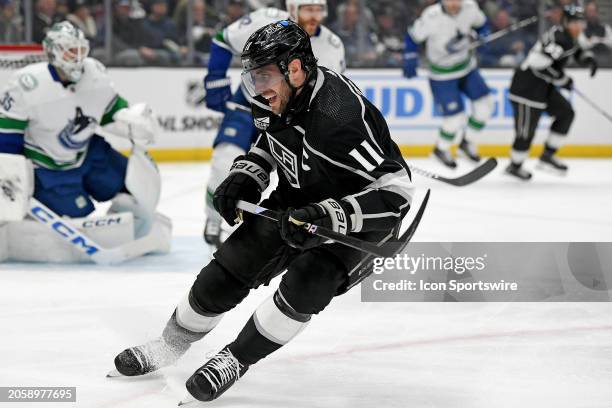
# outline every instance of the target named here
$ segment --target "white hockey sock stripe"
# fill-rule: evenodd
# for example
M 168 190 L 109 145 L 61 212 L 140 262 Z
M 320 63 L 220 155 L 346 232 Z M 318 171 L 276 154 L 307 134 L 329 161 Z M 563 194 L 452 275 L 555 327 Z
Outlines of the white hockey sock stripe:
M 546 144 L 548 146 L 554 149 L 556 149 L 560 148 L 566 138 L 566 135 L 564 135 L 551 131 L 547 139 Z
M 309 321 L 301 322 L 290 317 L 279 309 L 274 300 L 274 294 L 265 300 L 257 309 L 253 315 L 254 322 L 258 332 L 269 340 L 278 344 L 283 345 L 287 343 L 306 327 Z
M 206 333 L 212 330 L 219 322 L 223 316 L 223 314 L 212 316 L 207 316 L 197 313 L 192 307 L 189 302 L 189 291 L 187 294 L 180 302 L 177 306 L 176 313 L 176 318 L 178 325 L 188 330 L 199 333 Z
M 515 150 L 513 149 L 511 153 L 511 159 L 512 163 L 519 165 L 523 163 L 528 156 L 529 152 L 530 151 L 521 151 Z

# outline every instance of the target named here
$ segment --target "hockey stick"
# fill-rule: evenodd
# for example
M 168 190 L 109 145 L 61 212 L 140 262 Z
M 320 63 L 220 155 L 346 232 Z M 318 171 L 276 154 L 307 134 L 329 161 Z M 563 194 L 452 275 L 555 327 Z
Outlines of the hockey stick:
M 435 173 L 421 169 L 412 165 L 408 165 L 411 171 L 422 176 L 440 181 L 441 182 L 459 187 L 471 184 L 481 179 L 487 175 L 497 167 L 497 160 L 494 158 L 490 158 L 481 165 L 464 175 L 456 178 L 447 178 Z
M 499 30 L 483 38 L 473 42 L 469 44 L 466 48 L 459 50 L 455 52 L 451 52 L 437 59 L 433 64 L 436 65 L 444 61 L 448 57 L 461 52 L 470 52 L 478 48 L 483 45 L 487 44 L 511 33 L 515 31 L 519 30 L 532 24 L 538 21 L 538 16 L 533 16 L 513 24 L 508 27 L 504 29 Z
M 358 239 L 348 235 L 341 234 L 324 227 L 308 223 L 305 223 L 303 227 L 309 232 L 313 234 L 353 248 L 378 257 L 386 257 L 388 254 L 382 251 L 381 248 L 376 245 L 369 242 Z M 276 222 L 280 221 L 280 213 L 242 200 L 237 203 L 237 208 L 246 212 L 263 217 Z
M 410 225 L 404 233 L 399 237 L 397 241 L 400 245 L 394 252 L 387 257 L 393 257 L 404 250 L 413 237 L 416 230 L 419 225 L 429 200 L 430 194 L 429 188 L 419 208 L 415 217 Z M 374 263 L 375 257 L 369 254 L 362 262 L 362 266 L 357 270 L 350 273 L 349 276 L 355 273 L 357 273 L 358 278 L 346 289 L 347 291 L 358 284 L 370 275 L 372 271 L 372 264 Z M 386 245 L 383 242 L 381 246 Z
M 105 248 L 86 235 L 81 232 L 66 219 L 61 217 L 34 198 L 30 198 L 30 206 L 28 211 L 32 218 L 49 229 L 73 248 L 86 255 L 92 259 L 95 263 L 105 265 L 117 264 L 143 255 L 151 251 L 155 248 L 155 237 L 151 234 L 114 248 Z
M 612 122 L 612 115 L 611 115 L 602 108 L 578 89 L 574 88 L 573 90 L 580 98 L 603 116 L 609 121 Z

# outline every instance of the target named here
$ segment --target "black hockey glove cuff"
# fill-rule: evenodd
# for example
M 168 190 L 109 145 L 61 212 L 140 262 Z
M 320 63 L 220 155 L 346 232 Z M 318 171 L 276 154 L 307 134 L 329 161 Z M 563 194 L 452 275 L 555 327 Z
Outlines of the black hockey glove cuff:
M 594 77 L 595 76 L 597 72 L 599 67 L 597 61 L 594 57 L 590 56 L 587 57 L 582 60 L 582 65 L 589 68 L 590 70 L 590 77 Z
M 247 156 L 239 156 L 234 162 L 231 168 L 228 176 L 214 192 L 213 201 L 214 207 L 227 222 L 232 226 L 239 222 L 239 215 L 236 208 L 238 200 L 244 200 L 253 203 L 258 203 L 261 198 L 261 193 L 266 189 L 269 184 L 269 174 L 264 167 Z
M 565 89 L 569 91 L 572 91 L 574 87 L 574 83 L 572 78 L 568 76 L 566 80 L 566 81 L 561 84 L 561 88 Z
M 328 199 L 318 203 L 314 203 L 304 207 L 296 209 L 290 208 L 283 214 L 279 222 L 279 226 L 281 237 L 292 247 L 304 250 L 316 247 L 324 243 L 325 239 L 313 234 L 307 230 L 307 224 L 312 224 L 326 228 L 342 234 L 346 234 L 351 230 L 350 215 L 346 206 L 342 203 L 332 199 Z

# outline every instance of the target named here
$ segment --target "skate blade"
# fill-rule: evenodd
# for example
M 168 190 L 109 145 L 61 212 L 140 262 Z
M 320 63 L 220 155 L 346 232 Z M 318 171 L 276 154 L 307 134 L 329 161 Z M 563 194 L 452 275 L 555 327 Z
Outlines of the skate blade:
M 106 376 L 106 378 L 111 378 L 124 377 L 124 375 L 119 372 L 117 371 L 119 370 L 113 369 L 115 370 L 111 370 Z
M 180 406 L 195 405 L 195 403 L 200 402 L 194 398 L 190 395 L 186 395 L 180 402 L 179 400 L 178 406 Z
M 536 169 L 554 175 L 563 177 L 567 175 L 567 170 L 561 170 L 554 167 L 548 164 L 540 162 L 538 162 L 536 166 Z
M 457 158 L 461 158 L 466 160 L 471 163 L 476 164 L 480 163 L 482 161 L 482 157 L 481 157 L 477 160 L 476 160 L 471 156 L 462 150 L 461 149 L 457 149 Z

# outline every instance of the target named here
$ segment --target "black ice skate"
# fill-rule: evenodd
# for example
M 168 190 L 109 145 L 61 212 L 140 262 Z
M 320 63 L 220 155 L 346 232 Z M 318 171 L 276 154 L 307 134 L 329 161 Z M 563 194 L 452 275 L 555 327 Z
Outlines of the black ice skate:
M 522 180 L 527 181 L 531 179 L 532 175 L 531 173 L 524 169 L 522 167 L 519 163 L 519 165 L 512 163 L 510 163 L 508 167 L 505 170 L 506 174 L 508 174 L 518 178 Z
M 190 347 L 187 343 L 183 348 L 171 346 L 165 342 L 163 338 L 158 338 L 142 345 L 126 349 L 117 355 L 114 361 L 116 372 L 109 373 L 108 377 L 114 377 L 119 375 L 130 376 L 135 376 L 144 375 L 175 363 L 186 351 Z
M 440 149 L 436 146 L 433 152 L 434 156 L 437 158 L 446 166 L 453 169 L 457 167 L 457 163 L 456 162 L 453 158 L 449 150 L 442 150 Z
M 540 160 L 538 164 L 538 168 L 543 170 L 555 172 L 555 173 L 564 175 L 568 171 L 568 166 L 563 163 L 557 159 L 554 155 L 544 152 L 540 158 Z
M 221 245 L 221 233 L 222 219 L 220 218 L 218 219 L 210 217 L 207 218 L 203 235 L 205 242 L 209 245 L 215 250 Z
M 473 162 L 477 163 L 481 161 L 481 156 L 478 154 L 476 146 L 472 143 L 463 138 L 460 144 L 459 145 L 459 151 L 463 153 L 467 158 Z
M 189 393 L 196 399 L 200 401 L 212 401 L 220 396 L 243 376 L 250 366 L 241 363 L 231 352 L 227 346 L 196 371 L 186 382 L 186 387 Z

